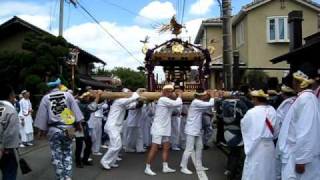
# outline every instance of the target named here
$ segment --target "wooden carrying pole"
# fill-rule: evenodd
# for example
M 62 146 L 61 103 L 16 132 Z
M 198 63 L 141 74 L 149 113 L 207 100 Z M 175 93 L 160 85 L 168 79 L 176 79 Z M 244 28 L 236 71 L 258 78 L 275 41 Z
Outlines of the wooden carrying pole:
M 102 99 L 108 99 L 113 100 L 121 98 L 127 98 L 131 96 L 132 94 L 132 92 L 124 93 L 126 92 L 103 92 L 102 96 Z M 138 94 L 144 99 L 151 101 L 158 100 L 161 96 L 161 92 L 142 92 Z M 194 98 L 195 92 L 183 92 L 182 96 L 182 100 L 187 101 L 192 101 Z M 223 96 L 230 96 L 230 93 L 225 91 Z

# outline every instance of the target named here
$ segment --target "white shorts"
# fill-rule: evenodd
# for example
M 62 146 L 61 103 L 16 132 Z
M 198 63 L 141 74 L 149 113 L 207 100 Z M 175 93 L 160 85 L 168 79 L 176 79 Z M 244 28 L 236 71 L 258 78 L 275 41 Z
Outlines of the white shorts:
M 169 142 L 170 141 L 169 136 L 164 136 L 156 135 L 152 135 L 152 143 L 160 145 L 163 143 Z

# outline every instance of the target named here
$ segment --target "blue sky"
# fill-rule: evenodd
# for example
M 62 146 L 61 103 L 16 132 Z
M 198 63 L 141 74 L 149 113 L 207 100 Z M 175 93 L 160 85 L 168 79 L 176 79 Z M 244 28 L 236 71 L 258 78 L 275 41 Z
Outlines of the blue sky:
M 103 21 L 108 21 L 115 22 L 120 25 L 132 25 L 136 24 L 136 15 L 138 15 L 140 10 L 144 8 L 148 3 L 152 2 L 152 0 L 80 0 L 79 2 L 82 4 L 100 20 Z M 83 23 L 88 21 L 80 11 L 79 13 L 79 9 L 75 9 L 73 6 L 66 3 L 65 6 L 65 16 L 66 20 L 65 26 L 67 27 L 73 24 L 78 24 Z M 196 0 L 186 0 L 185 13 L 184 19 L 185 21 L 200 17 L 202 18 L 219 16 L 219 10 L 218 3 L 214 0 L 212 1 L 214 2 L 210 9 L 207 13 L 199 15 L 193 15 L 188 12 L 190 9 L 192 4 L 196 2 Z M 239 11 L 243 5 L 251 2 L 253 0 L 233 0 L 233 12 L 235 13 Z M 46 0 L 47 2 L 51 2 L 52 14 L 58 16 L 58 8 L 59 8 L 57 4 L 58 0 Z M 183 0 L 168 0 L 173 4 L 175 9 L 177 10 L 178 1 L 182 4 Z M 43 0 L 26 0 L 23 2 L 30 2 L 34 3 L 39 4 L 43 3 Z M 155 23 L 154 22 L 146 18 L 147 25 Z M 198 11 L 202 11 L 203 8 L 200 6 L 205 6 L 205 4 L 199 6 Z M 165 22 L 162 20 L 154 20 L 157 22 Z M 160 2 L 167 2 L 169 1 L 160 0 Z M 182 11 L 180 7 L 180 9 L 180 14 Z M 130 12 L 126 11 L 129 10 Z
M 129 56 L 120 46 L 87 16 L 80 8 L 76 8 L 65 2 L 64 36 L 67 40 L 73 43 L 104 60 L 108 64 L 107 68 L 112 68 L 116 66 L 124 66 L 134 68 L 143 64 L 144 54 L 140 51 L 143 45 L 139 42 L 147 35 L 151 37 L 148 46 L 150 48 L 171 38 L 171 34 L 159 34 L 156 28 L 158 23 L 167 23 L 173 14 L 178 14 L 181 21 L 182 5 L 183 0 L 77 0 L 99 20 L 100 24 L 112 34 L 132 53 L 134 57 Z M 16 15 L 25 20 L 53 34 L 57 35 L 58 30 L 58 2 L 61 0 L 0 0 L 0 24 Z M 184 14 L 184 20 L 187 30 L 183 32 L 181 36 L 194 38 L 203 19 L 219 16 L 220 11 L 216 0 L 185 0 L 186 4 Z M 243 6 L 254 0 L 232 0 L 233 13 L 237 13 Z M 181 8 L 176 8 L 179 3 Z M 320 0 L 316 0 L 319 4 Z
M 79 0 L 79 2 L 85 6 L 98 19 L 102 21 L 114 22 L 120 25 L 132 25 L 136 24 L 136 17 L 139 13 L 140 10 L 154 0 Z M 80 10 L 79 8 L 75 8 L 71 5 L 65 2 L 65 29 L 72 25 L 84 23 L 90 21 Z M 27 4 L 40 5 L 46 4 L 48 10 L 47 14 L 55 18 L 59 17 L 58 16 L 58 7 L 59 9 L 58 0 L 0 0 L 0 3 L 18 2 Z M 219 10 L 218 3 L 214 0 L 210 0 L 214 2 L 207 13 L 199 15 L 194 15 L 189 12 L 191 7 L 197 0 L 185 0 L 186 3 L 184 20 L 186 21 L 191 20 L 195 18 L 201 18 L 214 17 L 219 16 Z M 233 12 L 238 12 L 242 6 L 252 1 L 253 0 L 233 0 Z M 180 1 L 180 7 L 183 1 L 184 0 L 160 0 L 160 2 L 171 2 L 176 10 L 178 9 L 177 6 Z M 199 7 L 197 9 L 199 12 L 203 10 L 206 5 L 206 1 L 211 1 L 209 0 L 201 0 Z M 146 24 L 144 25 L 151 25 L 157 22 L 166 22 L 163 20 L 156 20 L 152 21 L 149 19 L 145 18 Z M 58 22 L 56 21 L 52 23 L 53 28 L 54 27 L 58 26 Z M 183 12 L 181 7 L 179 13 Z M 1 19 L 1 12 L 0 17 Z

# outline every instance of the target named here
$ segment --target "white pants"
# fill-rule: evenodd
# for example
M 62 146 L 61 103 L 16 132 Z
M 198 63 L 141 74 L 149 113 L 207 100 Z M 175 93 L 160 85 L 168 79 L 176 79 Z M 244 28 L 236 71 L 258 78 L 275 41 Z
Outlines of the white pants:
M 127 134 L 126 141 L 127 143 L 126 148 L 133 149 L 137 151 L 138 152 L 140 152 L 144 151 L 143 144 L 143 131 L 141 127 L 127 127 Z
M 180 117 L 173 117 L 171 123 L 172 130 L 171 133 L 170 139 L 171 145 L 173 148 L 181 146 L 180 145 L 180 141 L 179 143 L 180 137 L 179 139 L 180 133 L 180 119 L 181 121 Z
M 288 163 L 283 163 L 282 166 L 281 176 L 281 180 L 316 180 L 320 179 L 320 156 L 316 157 L 314 157 L 312 162 L 305 165 L 305 172 L 302 174 L 297 174 L 295 170 L 295 158 L 291 156 L 288 161 Z
M 91 136 L 92 142 L 92 152 L 100 152 L 101 143 L 102 133 L 102 118 L 94 118 L 92 124 L 92 132 Z
M 195 166 L 197 167 L 201 167 L 202 165 L 202 151 L 203 147 L 202 136 L 197 136 L 187 135 L 186 138 L 186 147 L 184 151 L 180 165 L 183 168 L 187 168 L 188 161 L 191 155 L 195 148 Z
M 122 147 L 122 143 L 121 138 L 120 131 L 116 130 L 107 130 L 107 134 L 109 135 L 110 141 L 109 147 L 108 150 L 102 158 L 101 162 L 106 165 L 110 165 L 115 163 L 119 153 L 120 152 Z
M 121 132 L 121 138 L 123 147 L 126 148 L 127 146 L 127 130 L 128 128 L 127 123 L 128 121 L 127 120 L 123 122 L 123 124 Z
M 33 131 L 34 133 L 33 126 L 33 120 L 31 116 L 32 115 L 27 115 L 29 116 L 25 116 L 23 117 L 24 125 L 25 126 L 20 125 L 20 135 L 22 143 L 25 143 L 30 142 L 34 140 Z
M 151 131 L 152 119 L 148 117 L 146 117 L 143 125 L 143 137 L 144 145 L 146 146 L 150 146 L 151 144 Z
M 21 142 L 24 143 L 28 143 L 34 140 L 34 136 L 33 133 L 29 133 L 27 134 L 22 130 L 21 132 L 20 130 Z

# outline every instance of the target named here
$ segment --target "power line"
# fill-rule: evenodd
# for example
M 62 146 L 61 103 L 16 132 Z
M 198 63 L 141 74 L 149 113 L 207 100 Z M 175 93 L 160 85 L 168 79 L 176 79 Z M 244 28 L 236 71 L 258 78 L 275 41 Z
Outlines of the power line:
M 183 0 L 182 10 L 181 23 L 182 24 L 183 24 L 183 20 L 185 11 L 185 0 Z
M 51 32 L 52 26 L 52 14 L 54 2 L 54 0 L 52 0 L 52 3 L 50 7 L 50 14 L 49 12 L 50 16 L 49 23 L 50 21 L 49 25 L 49 29 Z
M 49 30 L 51 31 L 52 30 L 53 22 L 54 21 L 53 18 L 54 16 L 55 18 L 57 6 L 58 2 L 58 0 L 52 0 L 52 3 L 50 9 L 50 19 Z
M 161 23 L 153 19 L 143 16 L 138 13 L 126 8 L 121 6 L 118 4 L 113 3 L 107 0 L 101 0 L 104 2 L 110 5 L 118 8 L 131 14 L 136 16 L 141 17 L 145 19 L 150 21 L 151 22 L 156 23 L 157 27 L 159 25 L 161 25 Z
M 177 12 L 176 13 L 176 18 L 179 18 L 180 14 L 179 16 L 180 10 L 180 0 L 177 0 L 176 5 Z
M 85 11 L 87 15 L 89 15 L 96 24 L 110 36 L 114 41 L 128 53 L 132 58 L 136 60 L 139 64 L 144 65 L 144 64 L 140 62 L 141 61 L 137 59 L 126 47 L 111 34 L 104 26 L 102 26 L 98 20 L 83 6 L 78 2 L 80 1 L 77 1 L 77 5 L 84 11 Z
M 68 10 L 67 23 L 67 27 L 66 25 L 67 29 L 70 25 L 71 13 L 71 6 L 69 2 L 68 4 Z

